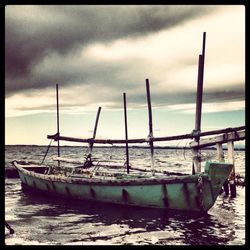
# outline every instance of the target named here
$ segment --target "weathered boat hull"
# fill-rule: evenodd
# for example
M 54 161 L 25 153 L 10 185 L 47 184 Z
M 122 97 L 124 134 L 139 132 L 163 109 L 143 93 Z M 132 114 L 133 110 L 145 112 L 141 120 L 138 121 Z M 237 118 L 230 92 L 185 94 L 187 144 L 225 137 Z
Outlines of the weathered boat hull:
M 109 178 L 72 177 L 43 174 L 28 170 L 23 166 L 14 161 L 14 165 L 17 169 L 22 183 L 31 188 L 45 192 L 51 195 L 57 195 L 69 198 L 107 202 L 130 205 L 189 211 L 205 212 L 209 210 L 214 204 L 224 182 L 227 178 L 232 168 L 233 164 L 207 163 L 204 173 L 198 175 L 176 176 L 149 177 L 136 179 L 130 178 L 113 179 Z

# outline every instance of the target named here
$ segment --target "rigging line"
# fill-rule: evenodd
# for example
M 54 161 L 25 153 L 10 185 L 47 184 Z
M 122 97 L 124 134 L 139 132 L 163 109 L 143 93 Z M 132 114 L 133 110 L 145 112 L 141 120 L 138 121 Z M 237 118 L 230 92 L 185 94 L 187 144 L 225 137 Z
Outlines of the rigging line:
M 88 153 L 90 146 L 89 148 L 89 143 L 87 147 L 86 146 L 85 155 L 85 159 L 87 157 L 87 153 Z
M 42 165 L 46 157 L 50 147 L 53 140 L 52 138 L 47 148 L 46 152 L 42 161 L 41 163 Z
M 185 153 L 186 151 L 186 147 L 187 143 L 191 140 L 187 140 L 185 146 L 184 147 L 183 156 L 186 161 Z
M 179 145 L 183 140 L 184 139 L 181 140 L 177 143 L 175 151 L 175 152 L 177 156 L 177 148 Z

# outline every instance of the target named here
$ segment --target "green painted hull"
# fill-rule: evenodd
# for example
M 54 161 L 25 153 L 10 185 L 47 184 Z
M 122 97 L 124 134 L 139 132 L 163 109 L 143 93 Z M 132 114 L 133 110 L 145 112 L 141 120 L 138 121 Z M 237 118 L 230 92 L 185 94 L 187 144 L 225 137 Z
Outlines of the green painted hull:
M 14 161 L 14 165 L 17 169 L 22 183 L 30 188 L 46 192 L 52 195 L 57 195 L 69 198 L 107 202 L 131 205 L 188 211 L 207 212 L 214 204 L 223 184 L 228 177 L 232 169 L 233 164 L 207 162 L 204 173 L 194 175 L 178 176 L 160 176 L 140 178 L 132 178 L 125 177 L 121 178 L 101 177 L 72 177 L 42 174 L 24 168 L 26 167 Z

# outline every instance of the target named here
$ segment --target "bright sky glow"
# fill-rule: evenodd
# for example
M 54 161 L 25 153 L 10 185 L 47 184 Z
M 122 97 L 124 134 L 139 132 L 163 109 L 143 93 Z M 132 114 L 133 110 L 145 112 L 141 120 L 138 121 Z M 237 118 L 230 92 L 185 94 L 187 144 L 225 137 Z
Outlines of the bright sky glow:
M 5 144 L 48 144 L 47 135 L 56 133 L 56 109 L 55 86 L 58 82 L 60 93 L 60 133 L 67 136 L 91 137 L 98 106 L 102 107 L 97 136 L 99 138 L 124 138 L 123 91 L 127 94 L 129 138 L 146 138 L 148 134 L 148 124 L 145 79 L 150 81 L 153 110 L 154 136 L 178 135 L 191 132 L 194 128 L 196 91 L 198 64 L 198 56 L 201 52 L 203 31 L 207 34 L 204 79 L 204 99 L 202 113 L 202 130 L 240 126 L 245 124 L 245 7 L 240 5 L 204 6 L 110 6 L 40 6 L 17 6 L 11 5 L 6 7 L 6 52 L 5 111 Z

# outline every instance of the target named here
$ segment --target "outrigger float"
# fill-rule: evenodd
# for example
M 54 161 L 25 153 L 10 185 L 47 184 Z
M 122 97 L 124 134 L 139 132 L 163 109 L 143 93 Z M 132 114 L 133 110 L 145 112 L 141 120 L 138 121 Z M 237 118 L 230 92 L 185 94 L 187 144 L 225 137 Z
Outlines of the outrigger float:
M 234 141 L 245 140 L 245 126 L 204 132 L 200 130 L 201 120 L 203 78 L 205 51 L 205 44 L 206 34 L 204 31 L 202 53 L 199 57 L 195 128 L 192 133 L 182 135 L 163 137 L 153 137 L 152 115 L 150 95 L 149 80 L 146 78 L 146 84 L 149 120 L 149 136 L 145 139 L 128 139 L 127 126 L 126 93 L 123 93 L 125 126 L 125 139 L 114 139 L 104 140 L 95 138 L 101 107 L 98 110 L 94 128 L 93 137 L 87 139 L 68 137 L 60 135 L 59 128 L 59 108 L 58 85 L 56 85 L 57 107 L 57 133 L 54 135 L 48 135 L 47 138 L 58 142 L 58 148 L 57 156 L 53 158 L 57 163 L 53 166 L 44 164 L 44 160 L 49 150 L 50 143 L 41 164 L 31 163 L 16 160 L 12 162 L 19 174 L 23 186 L 32 190 L 38 190 L 50 195 L 58 195 L 66 198 L 70 198 L 139 206 L 156 208 L 180 210 L 184 211 L 207 212 L 214 204 L 219 194 L 224 183 L 230 178 L 235 175 L 234 160 Z M 192 170 L 192 174 L 172 173 L 164 169 L 163 171 L 156 171 L 154 164 L 154 142 L 177 140 L 182 139 L 192 139 L 190 145 L 193 155 Z M 105 144 L 125 144 L 126 148 L 126 174 L 112 170 L 121 168 L 118 164 L 112 166 L 108 164 L 103 164 L 95 161 L 92 157 L 92 151 L 94 143 Z M 129 161 L 128 144 L 135 143 L 148 143 L 150 147 L 151 157 L 151 172 L 139 166 L 131 167 Z M 83 143 L 87 143 L 89 147 L 89 152 L 83 161 L 76 160 L 60 157 L 60 141 L 66 141 Z M 203 173 L 201 170 L 201 149 L 215 144 L 217 148 L 217 159 L 214 161 L 206 161 Z M 228 159 L 224 159 L 222 144 L 227 143 Z M 67 166 L 70 162 L 71 166 Z

